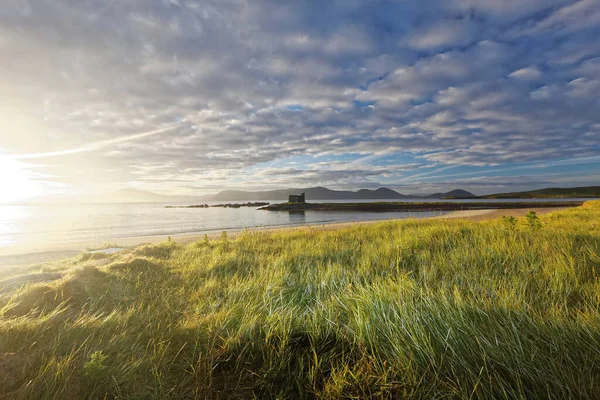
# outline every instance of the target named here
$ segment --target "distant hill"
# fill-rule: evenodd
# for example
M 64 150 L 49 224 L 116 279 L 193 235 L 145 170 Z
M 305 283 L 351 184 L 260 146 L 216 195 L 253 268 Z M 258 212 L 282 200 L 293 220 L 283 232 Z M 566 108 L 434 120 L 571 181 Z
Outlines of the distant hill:
M 549 188 L 529 191 L 493 194 L 484 196 L 480 196 L 480 198 L 497 199 L 520 198 L 600 198 L 600 186 L 589 186 L 585 187 L 563 188 Z
M 48 204 L 91 203 L 159 203 L 182 202 L 196 203 L 202 200 L 199 196 L 178 196 L 157 194 L 152 192 L 129 188 L 107 193 L 88 195 L 79 195 L 73 196 L 61 195 L 36 198 L 29 201 L 29 203 L 38 204 Z
M 110 202 L 125 203 L 130 202 L 135 203 L 158 202 L 194 202 L 200 200 L 200 196 L 183 196 L 165 195 L 157 194 L 152 192 L 135 189 L 123 189 L 112 193 L 109 193 L 99 197 L 100 202 Z
M 455 197 L 475 197 L 473 194 L 463 190 L 455 190 L 450 192 L 433 194 L 428 196 L 408 195 L 402 194 L 388 188 L 380 188 L 375 190 L 367 189 L 363 189 L 356 191 L 343 191 L 333 190 L 323 187 L 314 187 L 312 188 L 295 188 L 267 191 L 254 192 L 244 191 L 228 190 L 211 195 L 201 197 L 203 201 L 240 201 L 263 200 L 286 201 L 290 194 L 298 194 L 305 193 L 307 201 L 314 200 L 394 200 L 410 198 L 432 198 Z
M 337 200 L 360 199 L 399 199 L 407 197 L 390 189 L 382 188 L 375 190 L 363 189 L 356 192 L 350 191 L 339 191 L 333 190 L 323 187 L 314 187 L 312 188 L 296 188 L 266 191 L 252 192 L 244 191 L 228 190 L 212 195 L 204 196 L 202 200 L 211 201 L 231 201 L 254 200 L 268 200 L 287 201 L 290 194 L 298 194 L 305 193 L 307 200 Z
M 452 199 L 456 198 L 457 199 L 476 198 L 476 197 L 473 193 L 460 189 L 456 189 L 451 191 L 443 193 L 435 193 L 426 197 L 431 198 L 441 198 Z
M 462 190 L 455 190 L 444 193 L 436 193 L 428 196 L 410 195 L 405 195 L 388 188 L 380 188 L 375 190 L 363 189 L 356 191 L 345 191 L 333 190 L 323 187 L 314 187 L 310 188 L 296 188 L 254 192 L 250 191 L 226 190 L 215 194 L 200 196 L 188 196 L 166 195 L 135 189 L 124 189 L 99 195 L 86 195 L 74 197 L 59 196 L 35 199 L 31 203 L 182 203 L 197 204 L 209 201 L 220 201 L 224 202 L 239 201 L 262 201 L 266 200 L 286 202 L 290 194 L 297 194 L 306 193 L 306 198 L 308 202 L 312 200 L 396 200 L 410 198 L 450 198 L 457 197 L 464 198 L 475 197 L 472 193 Z

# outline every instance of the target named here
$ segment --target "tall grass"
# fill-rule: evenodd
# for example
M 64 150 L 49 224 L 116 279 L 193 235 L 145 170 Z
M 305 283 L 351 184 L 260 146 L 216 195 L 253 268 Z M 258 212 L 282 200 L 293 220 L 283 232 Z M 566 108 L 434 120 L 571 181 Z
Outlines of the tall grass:
M 307 228 L 281 232 L 246 232 L 234 239 L 202 240 L 183 246 L 171 242 L 134 249 L 99 268 L 84 259 L 59 282 L 25 286 L 0 298 L 0 398 L 179 398 L 483 398 L 600 398 L 600 201 L 591 201 L 579 208 L 541 216 L 541 227 L 534 227 L 521 217 L 515 226 L 500 220 L 477 223 L 455 220 L 415 220 L 384 222 L 335 230 Z

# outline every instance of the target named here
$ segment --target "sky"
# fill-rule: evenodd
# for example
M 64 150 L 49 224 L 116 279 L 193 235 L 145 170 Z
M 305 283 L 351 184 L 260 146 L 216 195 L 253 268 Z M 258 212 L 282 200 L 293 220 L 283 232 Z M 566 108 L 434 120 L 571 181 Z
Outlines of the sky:
M 600 0 L 523 0 L 487 1 L 465 0 L 335 0 L 255 0 L 3 0 L 0 9 L 0 183 L 2 202 L 60 193 L 99 193 L 128 187 L 166 194 L 201 195 L 227 189 L 264 190 L 288 187 L 326 186 L 335 189 L 390 187 L 402 193 L 423 193 L 460 188 L 479 194 L 550 187 L 600 185 Z

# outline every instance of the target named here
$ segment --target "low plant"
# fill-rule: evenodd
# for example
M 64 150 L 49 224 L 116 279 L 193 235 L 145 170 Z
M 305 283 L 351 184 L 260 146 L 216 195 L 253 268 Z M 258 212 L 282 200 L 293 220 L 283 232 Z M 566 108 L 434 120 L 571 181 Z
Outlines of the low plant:
M 105 361 L 108 357 L 101 351 L 96 351 L 91 354 L 89 361 L 84 363 L 83 367 L 84 371 L 84 375 L 90 379 L 91 381 L 98 382 L 105 378 L 106 368 Z
M 529 211 L 527 215 L 526 216 L 527 224 L 531 230 L 536 230 L 540 229 L 542 225 L 541 224 L 540 220 L 535 211 Z
M 517 222 L 518 221 L 516 217 L 512 216 L 502 216 L 502 221 L 505 227 L 510 230 L 513 231 L 515 231 L 516 230 Z

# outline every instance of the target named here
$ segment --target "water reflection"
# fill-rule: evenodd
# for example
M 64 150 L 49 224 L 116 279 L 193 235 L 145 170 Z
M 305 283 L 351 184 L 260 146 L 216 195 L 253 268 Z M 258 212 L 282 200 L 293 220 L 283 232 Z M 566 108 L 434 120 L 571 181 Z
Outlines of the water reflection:
M 290 211 L 289 212 L 289 224 L 294 225 L 304 225 L 306 222 L 306 218 L 305 211 L 301 210 L 292 210 Z

